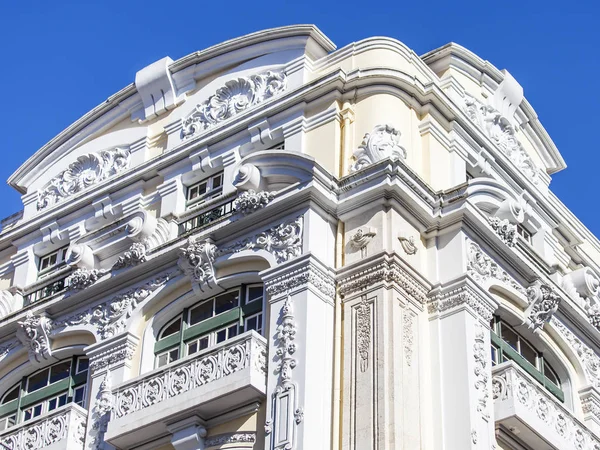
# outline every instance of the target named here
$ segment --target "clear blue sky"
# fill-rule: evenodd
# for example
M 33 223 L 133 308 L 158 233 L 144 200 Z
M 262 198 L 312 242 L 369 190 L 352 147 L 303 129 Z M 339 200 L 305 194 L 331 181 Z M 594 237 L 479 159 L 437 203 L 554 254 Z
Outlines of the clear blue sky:
M 399 39 L 420 54 L 452 41 L 459 43 L 500 68 L 507 68 L 524 88 L 526 96 L 570 167 L 555 176 L 550 187 L 596 235 L 600 237 L 600 213 L 593 199 L 597 196 L 600 171 L 597 131 L 600 127 L 600 95 L 596 78 L 600 68 L 600 6 L 593 0 L 557 1 L 552 0 L 488 1 L 370 1 L 356 2 L 294 1 L 167 1 L 107 0 L 92 2 L 83 0 L 5 1 L 0 2 L 0 79 L 3 106 L 0 110 L 1 152 L 0 178 L 5 181 L 29 156 L 82 115 L 134 80 L 136 71 L 167 55 L 174 59 L 228 39 L 267 28 L 298 23 L 314 23 L 340 47 L 365 37 L 381 35 Z M 0 218 L 22 209 L 19 194 L 3 183 L 0 187 Z

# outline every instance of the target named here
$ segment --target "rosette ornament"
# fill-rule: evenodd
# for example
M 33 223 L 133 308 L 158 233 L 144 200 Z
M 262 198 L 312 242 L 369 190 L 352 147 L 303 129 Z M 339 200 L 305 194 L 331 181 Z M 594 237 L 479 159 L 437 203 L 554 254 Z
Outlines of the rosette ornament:
M 284 91 L 287 85 L 285 72 L 279 71 L 267 71 L 247 77 L 241 77 L 228 81 L 203 103 L 197 105 L 190 115 L 183 120 L 182 127 L 182 135 L 187 138 L 208 128 L 218 124 Z

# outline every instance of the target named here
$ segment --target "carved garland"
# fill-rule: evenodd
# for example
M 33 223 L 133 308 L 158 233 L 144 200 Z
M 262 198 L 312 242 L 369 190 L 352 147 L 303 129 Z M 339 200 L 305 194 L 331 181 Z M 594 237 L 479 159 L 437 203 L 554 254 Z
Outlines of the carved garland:
M 475 363 L 474 374 L 475 372 L 475 387 L 479 394 L 477 410 L 485 420 L 489 419 L 490 415 L 488 410 L 487 401 L 489 397 L 488 390 L 488 382 L 489 378 L 488 373 L 489 344 L 486 348 L 485 341 L 485 328 L 477 321 L 475 332 L 475 343 L 473 348 Z
M 287 79 L 284 71 L 268 71 L 247 77 L 241 77 L 228 81 L 203 103 L 197 105 L 193 112 L 182 121 L 182 133 L 185 138 L 189 138 L 202 131 L 223 122 L 228 119 L 285 91 L 287 86 Z
M 253 190 L 249 190 L 242 193 L 234 200 L 233 209 L 245 215 L 250 214 L 266 206 L 274 199 L 276 192 L 261 191 L 257 192 Z
M 106 150 L 99 153 L 92 153 L 81 156 L 58 175 L 50 180 L 43 189 L 38 191 L 38 196 L 37 209 L 40 210 L 53 205 L 91 186 L 99 183 L 128 169 L 130 162 L 130 153 L 128 149 L 118 148 L 110 150 Z

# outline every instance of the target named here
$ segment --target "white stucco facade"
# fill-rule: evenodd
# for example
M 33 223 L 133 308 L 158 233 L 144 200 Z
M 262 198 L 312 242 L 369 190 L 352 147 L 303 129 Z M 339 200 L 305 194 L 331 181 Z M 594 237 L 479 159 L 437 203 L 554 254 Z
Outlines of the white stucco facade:
M 7 181 L 22 194 L 23 211 L 4 220 L 0 238 L 0 443 L 11 450 L 206 449 L 324 450 L 413 449 L 600 449 L 600 243 L 549 190 L 552 174 L 567 167 L 515 78 L 454 43 L 420 56 L 391 38 L 368 38 L 339 49 L 314 26 L 289 26 L 240 37 L 174 61 L 167 57 L 139 71 L 131 84 L 85 115 L 28 159 Z

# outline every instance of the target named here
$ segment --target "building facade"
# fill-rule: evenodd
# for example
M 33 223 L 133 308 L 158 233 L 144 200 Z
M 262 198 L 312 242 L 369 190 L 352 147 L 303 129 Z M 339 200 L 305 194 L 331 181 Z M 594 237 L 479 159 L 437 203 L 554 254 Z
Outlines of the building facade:
M 28 159 L 8 181 L 22 196 L 24 210 L 4 220 L 0 237 L 0 444 L 9 450 L 204 449 L 326 450 L 413 449 L 600 449 L 600 243 L 549 190 L 551 175 L 566 165 L 514 77 L 454 43 L 419 56 L 395 39 L 373 37 L 339 49 L 314 26 L 289 26 L 240 37 L 179 59 L 164 58 L 139 71 L 132 83 L 81 118 Z

